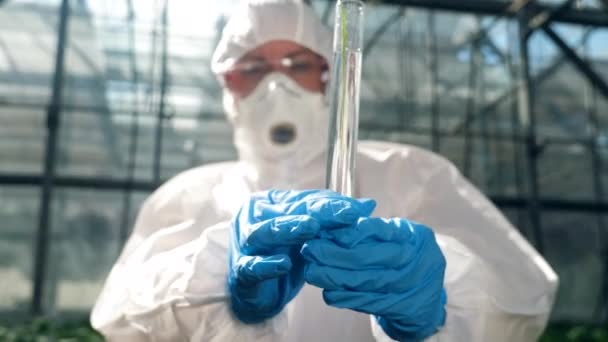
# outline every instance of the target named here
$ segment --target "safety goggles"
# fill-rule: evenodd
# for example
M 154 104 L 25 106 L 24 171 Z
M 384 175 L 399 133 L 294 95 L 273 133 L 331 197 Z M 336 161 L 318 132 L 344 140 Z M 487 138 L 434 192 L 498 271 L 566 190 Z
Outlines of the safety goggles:
M 327 65 L 321 56 L 310 53 L 303 52 L 276 60 L 267 60 L 262 58 L 252 57 L 245 57 L 231 68 L 227 71 L 221 74 L 225 87 L 238 97 L 247 97 L 267 75 L 274 72 L 279 72 L 285 74 L 302 87 L 310 91 L 318 90 L 323 88 L 327 78 Z

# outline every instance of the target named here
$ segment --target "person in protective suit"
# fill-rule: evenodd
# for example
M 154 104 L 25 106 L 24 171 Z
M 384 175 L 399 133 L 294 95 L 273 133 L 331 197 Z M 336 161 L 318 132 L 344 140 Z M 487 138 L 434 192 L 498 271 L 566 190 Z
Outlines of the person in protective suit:
M 324 185 L 327 141 L 328 111 L 325 91 L 331 55 L 331 35 L 308 6 L 293 0 L 257 0 L 243 4 L 226 25 L 211 64 L 224 89 L 224 107 L 233 127 L 239 160 L 202 166 L 182 172 L 155 191 L 143 204 L 131 236 L 111 272 L 92 312 L 91 324 L 110 341 L 440 341 L 534 341 L 540 336 L 547 322 L 559 280 L 553 270 L 502 214 L 443 157 L 417 147 L 390 143 L 361 141 L 358 146 L 355 199 L 322 189 Z

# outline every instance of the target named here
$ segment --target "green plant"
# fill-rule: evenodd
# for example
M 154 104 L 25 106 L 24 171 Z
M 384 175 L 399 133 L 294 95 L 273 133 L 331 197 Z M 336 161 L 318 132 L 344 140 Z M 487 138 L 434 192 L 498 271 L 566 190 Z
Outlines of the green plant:
M 555 324 L 548 327 L 539 342 L 608 342 L 608 327 L 599 327 L 580 325 Z
M 103 341 L 102 336 L 92 329 L 88 322 L 84 320 L 64 322 L 58 322 L 45 319 L 34 319 L 34 320 L 18 324 L 6 325 L 0 324 L 0 341 L 5 342 L 99 342 Z M 608 327 L 598 327 L 579 325 L 553 324 L 549 326 L 539 341 L 542 342 L 608 342 Z
M 7 342 L 49 342 L 53 341 L 62 342 L 100 342 L 104 340 L 98 333 L 91 328 L 88 322 L 84 321 L 58 322 L 42 318 L 18 324 L 0 325 L 0 341 Z

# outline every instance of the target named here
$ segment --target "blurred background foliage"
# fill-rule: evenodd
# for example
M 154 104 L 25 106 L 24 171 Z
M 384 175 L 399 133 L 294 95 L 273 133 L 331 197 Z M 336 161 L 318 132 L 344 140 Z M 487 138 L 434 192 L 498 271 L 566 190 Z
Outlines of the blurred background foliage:
M 90 325 L 86 320 L 61 322 L 44 319 L 37 319 L 26 323 L 7 325 L 0 325 L 0 341 L 5 342 L 45 342 L 49 341 L 66 342 L 92 342 L 103 341 L 103 339 Z M 608 327 L 560 324 L 552 324 L 547 329 L 539 342 L 608 342 Z

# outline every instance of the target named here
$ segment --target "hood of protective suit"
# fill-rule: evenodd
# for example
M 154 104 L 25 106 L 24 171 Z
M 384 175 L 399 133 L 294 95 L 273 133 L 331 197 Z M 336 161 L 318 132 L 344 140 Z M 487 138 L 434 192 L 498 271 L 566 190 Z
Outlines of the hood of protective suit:
M 224 90 L 224 108 L 234 128 L 234 138 L 240 160 L 248 165 L 249 176 L 255 188 L 264 189 L 268 187 L 284 188 L 320 187 L 324 184 L 311 183 L 310 179 L 319 179 L 319 174 L 325 172 L 325 154 L 327 147 L 328 107 L 323 94 L 310 92 L 280 73 L 273 73 L 265 77 L 251 94 L 238 100 L 228 90 Z M 288 40 L 303 46 L 324 57 L 327 62 L 331 61 L 332 34 L 322 23 L 311 8 L 302 2 L 291 0 L 251 0 L 242 5 L 231 18 L 227 24 L 212 59 L 212 69 L 217 75 L 230 69 L 243 55 L 261 45 L 274 40 Z
M 296 0 L 250 0 L 244 2 L 231 17 L 224 29 L 220 40 L 212 58 L 212 70 L 217 74 L 230 69 L 246 53 L 263 44 L 275 40 L 285 40 L 294 42 L 307 48 L 322 56 L 329 63 L 332 59 L 332 42 L 333 36 L 331 32 L 321 21 L 312 9 L 308 5 Z

